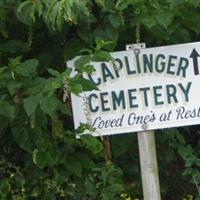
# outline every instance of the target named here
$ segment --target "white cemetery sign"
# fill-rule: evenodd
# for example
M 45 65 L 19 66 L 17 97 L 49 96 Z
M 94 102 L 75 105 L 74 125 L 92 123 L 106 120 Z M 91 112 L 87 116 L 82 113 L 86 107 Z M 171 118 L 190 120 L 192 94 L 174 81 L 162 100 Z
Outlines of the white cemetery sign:
M 75 128 L 78 128 L 80 124 L 88 122 L 88 112 L 91 125 L 95 128 L 94 132 L 85 131 L 95 136 L 100 136 L 131 132 L 136 132 L 146 130 L 150 130 L 189 125 L 200 124 L 200 61 L 199 57 L 200 49 L 200 42 L 194 43 L 182 44 L 159 47 L 117 52 L 111 53 L 115 64 L 112 62 L 96 62 L 92 63 L 97 71 L 90 76 L 85 76 L 97 85 L 99 91 L 93 90 L 93 91 L 81 93 L 80 96 L 71 95 Z M 84 97 L 87 98 L 88 105 L 86 113 L 85 108 Z M 69 66 L 73 67 L 74 60 L 67 63 Z

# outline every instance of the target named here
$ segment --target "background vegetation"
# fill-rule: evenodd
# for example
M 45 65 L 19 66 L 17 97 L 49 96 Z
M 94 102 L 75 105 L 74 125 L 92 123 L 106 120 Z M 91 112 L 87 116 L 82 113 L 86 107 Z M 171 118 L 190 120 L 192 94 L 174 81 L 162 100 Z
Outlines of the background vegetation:
M 124 50 L 126 45 L 140 40 L 145 42 L 148 47 L 198 41 L 200 37 L 200 0 L 24 0 L 0 0 L 0 7 L 0 200 L 126 200 L 142 199 L 142 192 L 136 134 L 126 134 L 111 137 L 112 153 L 112 162 L 105 162 L 103 142 L 98 138 L 86 137 L 76 140 L 73 126 L 70 103 L 70 99 L 66 96 L 68 91 L 75 93 L 92 89 L 92 85 L 81 76 L 83 72 L 91 73 L 92 67 L 83 68 L 82 65 L 88 60 L 86 55 L 76 66 L 79 72 L 77 77 L 69 78 L 70 70 L 66 70 L 66 61 L 78 55 L 85 54 L 92 54 L 97 61 L 109 59 L 107 51 L 115 51 Z M 159 170 L 162 198 L 166 200 L 185 200 L 200 199 L 200 128 L 197 126 L 184 128 L 158 131 L 156 135 Z

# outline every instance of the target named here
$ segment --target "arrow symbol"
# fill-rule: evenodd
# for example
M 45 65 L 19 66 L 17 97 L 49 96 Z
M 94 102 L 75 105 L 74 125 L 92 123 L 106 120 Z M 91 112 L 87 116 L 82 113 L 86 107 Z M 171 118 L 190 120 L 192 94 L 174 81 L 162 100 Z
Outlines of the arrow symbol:
M 192 57 L 193 61 L 194 73 L 195 75 L 199 75 L 198 59 L 199 56 L 200 58 L 200 56 L 196 50 L 195 48 L 194 48 L 191 53 L 190 56 L 191 59 Z

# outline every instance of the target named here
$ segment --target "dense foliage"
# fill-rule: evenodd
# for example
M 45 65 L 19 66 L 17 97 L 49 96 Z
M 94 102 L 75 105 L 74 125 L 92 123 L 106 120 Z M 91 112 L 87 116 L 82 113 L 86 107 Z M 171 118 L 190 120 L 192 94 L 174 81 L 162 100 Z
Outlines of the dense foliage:
M 86 65 L 91 59 L 97 61 L 110 59 L 108 51 L 124 50 L 126 44 L 142 40 L 148 47 L 153 46 L 196 41 L 200 39 L 200 0 L 79 0 L 0 0 L 0 7 L 0 200 L 7 200 L 90 200 L 127 200 L 142 199 L 142 194 L 136 133 L 111 137 L 112 155 L 112 162 L 104 158 L 108 150 L 101 139 L 88 136 L 83 137 L 79 140 L 75 139 L 75 134 L 73 127 L 70 100 L 67 95 L 69 91 L 77 94 L 82 91 L 94 89 L 93 85 L 82 77 L 83 72 L 92 73 L 93 69 L 90 65 Z M 158 160 L 162 199 L 171 200 L 183 200 L 200 199 L 200 145 L 199 141 L 200 128 L 197 126 L 178 129 L 171 129 L 157 132 L 156 136 L 158 155 Z M 66 61 L 80 54 L 85 54 L 76 64 L 78 74 L 75 78 L 70 78 L 70 70 L 66 68 Z

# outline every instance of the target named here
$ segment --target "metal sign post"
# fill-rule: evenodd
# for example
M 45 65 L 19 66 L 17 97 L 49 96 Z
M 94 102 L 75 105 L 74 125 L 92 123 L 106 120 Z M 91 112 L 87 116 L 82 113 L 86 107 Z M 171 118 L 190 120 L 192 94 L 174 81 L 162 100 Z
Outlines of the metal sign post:
M 142 128 L 146 131 L 139 132 L 137 133 L 139 149 L 140 160 L 141 172 L 142 179 L 143 195 L 143 199 L 146 200 L 161 200 L 160 189 L 158 174 L 157 159 L 156 153 L 155 138 L 154 131 L 147 131 L 148 127 L 148 124 L 143 124 Z M 145 48 L 145 43 L 141 43 L 137 44 L 134 44 L 126 45 L 126 50 L 133 50 L 135 54 L 139 54 L 141 48 Z

